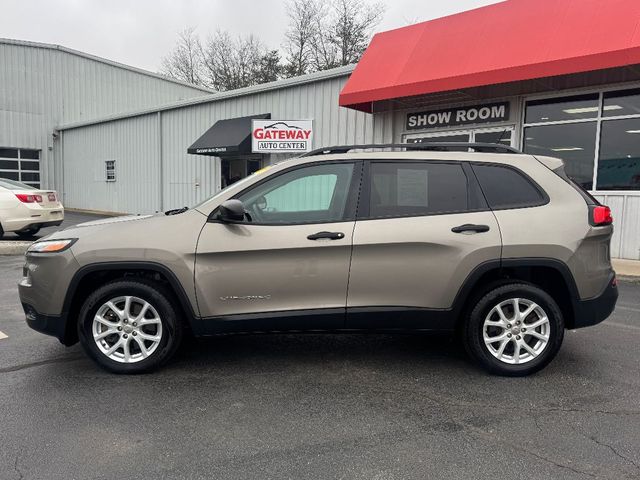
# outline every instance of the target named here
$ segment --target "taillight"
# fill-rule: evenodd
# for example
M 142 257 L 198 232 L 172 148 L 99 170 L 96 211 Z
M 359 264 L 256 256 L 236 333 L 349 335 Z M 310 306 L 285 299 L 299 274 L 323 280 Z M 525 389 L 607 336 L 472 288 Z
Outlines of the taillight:
M 36 202 L 41 203 L 42 201 L 42 197 L 41 195 L 21 194 L 15 194 L 16 196 L 21 202 L 26 203 L 34 203 Z
M 608 206 L 600 205 L 595 205 L 590 208 L 590 224 L 594 226 L 599 226 L 608 225 L 612 223 L 613 219 L 610 208 Z

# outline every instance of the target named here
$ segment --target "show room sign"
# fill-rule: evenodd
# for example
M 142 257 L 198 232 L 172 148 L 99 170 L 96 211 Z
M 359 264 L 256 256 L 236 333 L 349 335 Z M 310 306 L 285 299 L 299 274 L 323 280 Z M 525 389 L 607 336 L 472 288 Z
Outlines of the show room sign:
M 509 120 L 509 102 L 501 102 L 491 104 L 462 107 L 438 110 L 422 112 L 409 113 L 406 118 L 406 130 L 412 130 L 443 127 L 470 124 L 501 122 Z
M 310 151 L 312 147 L 313 133 L 312 120 L 252 120 L 252 151 L 255 153 L 293 153 Z

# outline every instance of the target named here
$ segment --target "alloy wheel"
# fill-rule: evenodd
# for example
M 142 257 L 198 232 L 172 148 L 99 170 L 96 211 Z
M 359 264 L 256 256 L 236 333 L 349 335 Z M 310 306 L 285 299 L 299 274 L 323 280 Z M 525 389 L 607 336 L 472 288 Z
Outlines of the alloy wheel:
M 110 359 L 120 363 L 133 363 L 140 362 L 154 353 L 161 341 L 163 332 L 161 319 L 155 308 L 146 300 L 133 296 L 120 296 L 111 299 L 101 305 L 94 316 L 92 327 L 93 338 L 99 350 Z
M 484 343 L 488 350 L 495 358 L 504 363 L 518 365 L 527 363 L 540 356 L 549 343 L 550 333 L 550 324 L 547 314 L 537 303 L 525 298 L 510 298 L 499 303 L 492 308 L 485 318 L 482 331 Z

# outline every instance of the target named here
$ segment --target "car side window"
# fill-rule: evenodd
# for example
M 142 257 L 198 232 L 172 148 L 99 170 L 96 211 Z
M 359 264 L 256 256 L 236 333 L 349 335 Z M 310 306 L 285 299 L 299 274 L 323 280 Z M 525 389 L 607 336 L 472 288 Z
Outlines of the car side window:
M 492 209 L 503 209 L 529 207 L 542 205 L 546 203 L 546 199 L 544 195 L 536 185 L 523 174 L 514 168 L 505 166 L 494 165 L 474 164 L 472 167 L 488 203 Z
M 468 179 L 461 165 L 455 164 L 424 162 L 397 162 L 372 162 L 370 169 L 370 179 L 369 212 L 368 217 L 372 218 L 383 217 L 414 216 L 466 211 L 470 209 L 469 190 Z
M 335 222 L 347 219 L 347 212 L 349 193 L 354 171 L 354 163 L 334 163 L 303 167 L 280 174 L 240 194 L 237 198 L 243 202 L 253 224 L 298 224 Z

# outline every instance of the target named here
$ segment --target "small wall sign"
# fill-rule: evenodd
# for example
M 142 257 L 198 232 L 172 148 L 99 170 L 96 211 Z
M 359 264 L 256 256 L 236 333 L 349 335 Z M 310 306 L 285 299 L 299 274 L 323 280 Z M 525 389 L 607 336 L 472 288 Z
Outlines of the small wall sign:
M 406 118 L 406 130 L 418 130 L 450 126 L 473 124 L 491 123 L 505 121 L 509 120 L 509 101 L 489 104 L 453 108 L 421 112 L 409 113 Z
M 313 136 L 312 120 L 274 120 L 252 120 L 252 153 L 301 153 L 311 151 Z

